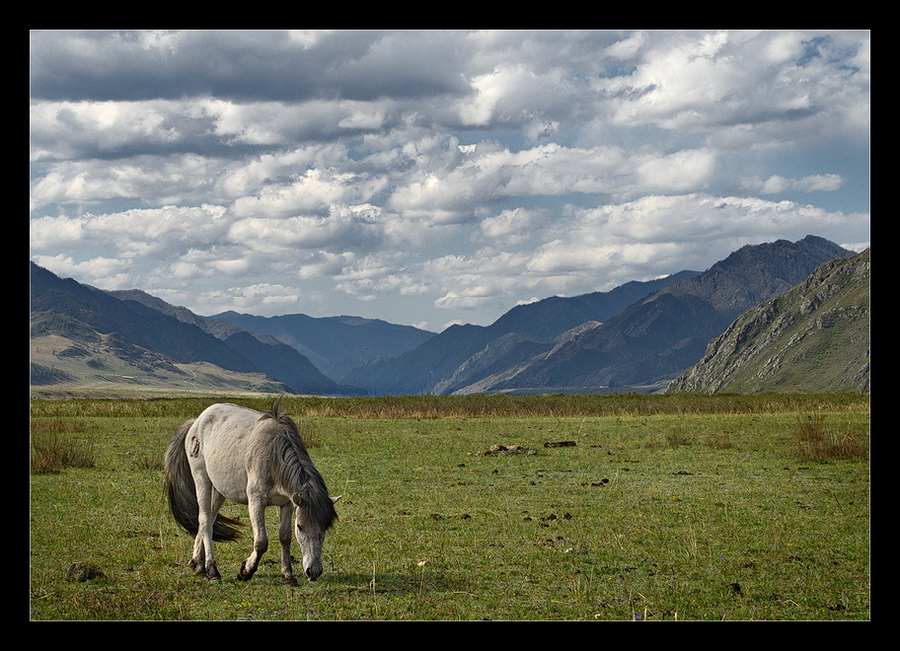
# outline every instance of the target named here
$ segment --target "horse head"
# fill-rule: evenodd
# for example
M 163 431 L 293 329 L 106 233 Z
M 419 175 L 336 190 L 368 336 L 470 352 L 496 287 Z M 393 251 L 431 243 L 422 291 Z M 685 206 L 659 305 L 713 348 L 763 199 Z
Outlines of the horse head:
M 321 504 L 317 504 L 297 492 L 291 496 L 295 511 L 296 538 L 301 549 L 304 573 L 310 581 L 316 581 L 322 573 L 323 569 L 321 557 L 326 530 L 330 527 L 336 516 L 333 505 L 342 496 L 328 497 L 328 509 L 323 509 Z

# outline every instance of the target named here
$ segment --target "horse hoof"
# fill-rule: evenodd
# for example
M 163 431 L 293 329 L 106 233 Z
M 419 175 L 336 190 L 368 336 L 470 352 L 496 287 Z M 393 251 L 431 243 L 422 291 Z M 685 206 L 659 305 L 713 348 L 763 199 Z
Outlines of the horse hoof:
M 296 579 L 292 576 L 288 577 L 284 577 L 283 580 L 283 585 L 288 586 L 297 586 L 298 584 Z
M 253 576 L 254 572 L 248 572 L 246 569 L 246 561 L 244 561 L 241 566 L 238 573 L 238 579 L 244 581 L 249 581 Z

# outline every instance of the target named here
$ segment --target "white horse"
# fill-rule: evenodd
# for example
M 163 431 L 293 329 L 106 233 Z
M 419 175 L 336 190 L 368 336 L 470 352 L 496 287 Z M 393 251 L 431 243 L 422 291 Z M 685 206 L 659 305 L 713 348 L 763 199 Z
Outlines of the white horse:
M 296 537 L 301 549 L 304 572 L 309 580 L 316 581 L 323 571 L 321 555 L 325 533 L 338 517 L 333 504 L 341 497 L 330 497 L 324 482 L 311 460 L 294 423 L 287 414 L 279 413 L 278 401 L 265 413 L 232 404 L 215 404 L 181 426 L 170 443 L 165 454 L 164 467 L 170 509 L 176 521 L 189 532 L 196 535 L 190 565 L 198 575 L 205 574 L 209 580 L 220 580 L 213 551 L 213 542 L 239 539 L 238 522 L 217 513 L 226 499 L 248 505 L 254 536 L 254 549 L 239 570 L 238 579 L 250 580 L 269 544 L 265 524 L 265 507 L 280 507 L 281 574 L 285 585 L 295 585 L 290 551 L 292 510 L 296 520 Z

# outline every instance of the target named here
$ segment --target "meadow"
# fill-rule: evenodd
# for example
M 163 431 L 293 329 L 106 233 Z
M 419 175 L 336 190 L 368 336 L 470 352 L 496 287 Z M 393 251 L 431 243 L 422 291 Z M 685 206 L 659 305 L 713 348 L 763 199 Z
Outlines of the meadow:
M 89 620 L 868 620 L 870 616 L 870 538 L 869 397 L 856 395 L 607 396 L 313 398 L 286 396 L 281 403 L 293 414 L 313 459 L 338 502 L 339 520 L 325 540 L 323 577 L 288 588 L 280 583 L 275 509 L 269 509 L 270 548 L 252 582 L 237 581 L 237 570 L 253 544 L 249 525 L 244 540 L 216 544 L 221 583 L 194 576 L 187 567 L 193 539 L 170 518 L 163 490 L 162 455 L 177 426 L 213 402 L 230 401 L 264 410 L 272 396 L 111 399 L 31 400 L 30 408 L 30 620 Z M 223 513 L 247 523 L 246 506 L 226 503 Z

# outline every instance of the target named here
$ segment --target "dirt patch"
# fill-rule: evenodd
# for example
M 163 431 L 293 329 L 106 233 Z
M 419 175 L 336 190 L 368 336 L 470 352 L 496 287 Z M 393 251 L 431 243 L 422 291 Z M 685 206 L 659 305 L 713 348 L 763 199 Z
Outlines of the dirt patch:
M 518 445 L 505 446 L 501 444 L 494 444 L 489 450 L 483 451 L 478 453 L 478 456 L 512 455 L 522 454 L 531 455 L 536 454 L 536 450 L 524 446 Z

